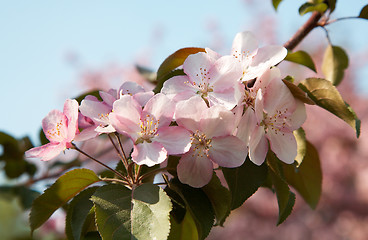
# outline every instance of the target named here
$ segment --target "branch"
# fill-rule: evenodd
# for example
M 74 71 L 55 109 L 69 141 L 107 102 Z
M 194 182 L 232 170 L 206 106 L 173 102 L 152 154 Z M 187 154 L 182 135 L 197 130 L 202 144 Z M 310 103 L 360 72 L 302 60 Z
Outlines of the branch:
M 311 16 L 305 24 L 301 26 L 298 30 L 284 45 L 285 48 L 290 51 L 294 49 L 313 29 L 318 26 L 318 22 L 322 16 L 322 15 L 320 12 L 314 11 Z

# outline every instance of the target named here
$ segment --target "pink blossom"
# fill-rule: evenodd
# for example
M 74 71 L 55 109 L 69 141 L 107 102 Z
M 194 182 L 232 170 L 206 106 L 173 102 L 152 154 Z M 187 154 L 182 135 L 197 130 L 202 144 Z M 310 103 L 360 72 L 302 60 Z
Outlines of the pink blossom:
M 242 81 L 250 80 L 260 76 L 268 69 L 281 61 L 285 58 L 287 54 L 287 50 L 282 46 L 270 45 L 258 48 L 258 42 L 254 35 L 250 31 L 246 31 L 237 34 L 234 39 L 232 47 L 232 53 L 233 57 L 237 59 L 241 63 L 243 72 Z
M 140 105 L 144 106 L 149 99 L 154 95 L 152 91 L 147 92 L 140 86 L 134 82 L 126 82 L 117 90 L 111 88 L 108 92 L 100 91 L 99 94 L 103 101 L 99 101 L 96 97 L 88 95 L 81 103 L 80 109 L 81 113 L 84 117 L 80 118 L 86 128 L 78 136 L 76 140 L 83 141 L 97 136 L 102 133 L 108 133 L 115 132 L 115 130 L 110 123 L 109 115 L 113 108 L 113 103 L 123 95 L 131 95 L 134 99 L 138 101 Z
M 42 146 L 33 148 L 25 152 L 25 156 L 28 158 L 41 158 L 41 160 L 46 161 L 51 159 L 57 156 L 61 152 L 67 149 L 72 147 L 72 142 L 78 132 L 78 103 L 76 100 L 66 99 L 63 112 L 56 110 L 52 110 L 42 121 L 42 125 L 46 138 L 51 142 Z
M 180 181 L 194 187 L 202 187 L 208 183 L 212 177 L 214 163 L 224 167 L 238 167 L 244 162 L 247 154 L 246 145 L 238 138 L 232 135 L 234 129 L 235 117 L 233 113 L 222 106 L 219 105 L 208 108 L 204 102 L 198 97 L 193 97 L 188 100 L 178 103 L 176 114 L 176 121 L 179 126 L 183 126 L 191 132 L 191 147 L 189 151 L 182 156 L 177 167 L 178 176 Z
M 270 145 L 271 150 L 276 154 L 279 159 L 289 164 L 293 163 L 297 152 L 297 146 L 293 131 L 298 129 L 304 122 L 306 118 L 306 113 L 304 104 L 298 100 L 294 98 L 290 91 L 281 80 L 280 71 L 276 68 L 268 69 L 257 81 L 259 82 L 254 87 L 250 93 L 250 99 L 253 99 L 253 94 L 256 93 L 255 99 L 249 101 L 243 116 L 239 123 L 237 136 L 247 143 L 249 148 L 249 157 L 255 164 L 260 165 L 264 162 L 266 156 Z
M 186 74 L 185 76 L 176 76 L 165 82 L 161 91 L 163 93 L 167 95 L 175 101 L 179 101 L 186 100 L 194 96 L 199 96 L 206 102 L 208 106 L 221 105 L 225 106 L 229 110 L 236 106 L 240 99 L 243 86 L 238 82 L 243 74 L 239 64 L 230 56 L 226 56 L 217 58 L 215 53 L 199 53 L 188 56 L 183 65 L 183 69 Z
M 143 164 L 150 166 L 161 163 L 167 158 L 168 154 L 182 154 L 188 151 L 190 147 L 190 133 L 182 127 L 176 126 L 170 126 L 175 109 L 175 104 L 169 98 L 162 94 L 157 94 L 148 101 L 143 109 L 139 103 L 131 96 L 125 95 L 115 102 L 113 106 L 113 111 L 110 115 L 110 122 L 117 131 L 130 137 L 134 143 L 134 149 L 131 155 L 133 161 L 139 165 Z

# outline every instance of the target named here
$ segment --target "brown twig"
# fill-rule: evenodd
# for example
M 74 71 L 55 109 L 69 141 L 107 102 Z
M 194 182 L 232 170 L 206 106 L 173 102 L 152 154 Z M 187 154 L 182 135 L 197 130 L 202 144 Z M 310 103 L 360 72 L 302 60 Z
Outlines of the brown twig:
M 311 16 L 304 25 L 301 26 L 298 30 L 284 45 L 285 48 L 290 51 L 294 49 L 313 29 L 318 26 L 319 26 L 318 23 L 322 16 L 322 14 L 321 13 L 316 11 L 317 12 L 313 12 Z

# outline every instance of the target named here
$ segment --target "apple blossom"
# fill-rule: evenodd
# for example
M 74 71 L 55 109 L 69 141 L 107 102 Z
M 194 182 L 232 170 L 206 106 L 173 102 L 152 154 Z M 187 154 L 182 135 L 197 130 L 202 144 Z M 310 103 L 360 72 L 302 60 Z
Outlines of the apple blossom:
M 64 104 L 64 108 L 63 112 L 56 110 L 52 110 L 42 121 L 42 127 L 46 137 L 50 142 L 42 146 L 33 148 L 25 152 L 25 156 L 28 158 L 39 158 L 44 161 L 50 160 L 55 157 L 61 152 L 67 149 L 72 147 L 72 142 L 78 132 L 78 102 L 75 100 L 67 99 Z
M 103 101 L 99 101 L 96 97 L 89 95 L 81 102 L 81 106 L 79 107 L 81 114 L 85 117 L 81 117 L 80 120 L 83 121 L 85 128 L 78 137 L 77 140 L 81 141 L 89 139 L 94 137 L 102 133 L 108 133 L 115 132 L 115 130 L 110 123 L 109 115 L 111 112 L 113 107 L 113 103 L 123 95 L 130 95 L 139 102 L 139 104 L 143 106 L 153 95 L 153 91 L 146 92 L 141 86 L 134 82 L 126 82 L 117 90 L 111 88 L 108 92 L 100 91 L 99 94 Z
M 188 151 L 190 147 L 190 133 L 182 127 L 176 126 L 170 126 L 175 109 L 175 103 L 161 93 L 157 94 L 148 101 L 143 109 L 139 103 L 132 97 L 128 95 L 124 95 L 118 100 L 114 102 L 113 111 L 110 115 L 110 120 L 112 125 L 117 131 L 130 137 L 134 144 L 134 149 L 131 155 L 133 161 L 139 165 L 143 164 L 150 166 L 161 163 L 167 158 L 168 154 L 182 154 Z
M 189 151 L 182 156 L 177 167 L 178 176 L 180 181 L 194 187 L 201 187 L 205 185 L 211 180 L 213 171 L 213 163 L 223 167 L 237 167 L 243 164 L 247 155 L 246 146 L 240 139 L 232 135 L 234 128 L 235 117 L 233 113 L 222 106 L 218 105 L 208 108 L 204 102 L 198 97 L 193 97 L 188 100 L 178 103 L 176 114 L 176 121 L 179 126 L 183 126 L 191 132 L 191 147 Z
M 258 48 L 258 42 L 254 34 L 248 31 L 244 31 L 246 32 L 241 32 L 236 35 L 233 41 L 232 50 L 232 56 L 236 59 L 241 63 L 243 72 L 242 81 L 247 81 L 253 79 L 262 75 L 266 70 L 275 65 L 281 61 L 285 58 L 287 54 L 287 50 L 282 46 L 270 45 Z
M 209 107 L 219 104 L 224 106 L 230 110 L 236 106 L 240 100 L 243 87 L 243 85 L 238 82 L 240 80 L 242 73 L 240 66 L 231 56 L 224 56 L 217 59 L 211 55 L 206 53 L 201 52 L 199 53 L 188 56 L 183 65 L 183 69 L 186 75 L 176 76 L 166 81 L 163 86 L 161 92 L 167 95 L 175 101 L 179 101 L 186 100 L 194 96 L 199 96 L 206 102 Z
M 286 163 L 293 163 L 297 152 L 297 146 L 293 131 L 298 129 L 304 122 L 306 118 L 305 106 L 302 102 L 294 98 L 287 86 L 282 82 L 279 69 L 274 67 L 264 73 L 260 78 L 256 80 L 256 84 L 252 89 L 248 103 L 253 102 L 247 105 L 243 116 L 239 123 L 237 136 L 249 145 L 249 156 L 251 161 L 260 166 L 264 161 L 270 145 L 271 150 L 276 154 L 279 159 Z M 253 97 L 254 93 L 256 94 L 255 100 Z

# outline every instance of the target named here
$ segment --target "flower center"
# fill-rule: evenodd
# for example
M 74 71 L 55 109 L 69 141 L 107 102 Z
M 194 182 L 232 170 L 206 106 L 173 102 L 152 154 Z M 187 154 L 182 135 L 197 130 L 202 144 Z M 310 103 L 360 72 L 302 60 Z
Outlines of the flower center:
M 193 86 L 198 89 L 197 94 L 201 95 L 202 98 L 206 98 L 208 93 L 211 92 L 213 92 L 213 86 L 211 86 L 209 82 L 211 78 L 208 75 L 209 71 L 205 68 L 200 68 L 200 73 L 196 74 L 198 80 L 192 82 L 192 86 Z
M 62 128 L 64 124 L 63 120 L 60 120 L 57 124 L 56 122 L 55 128 L 48 130 L 46 134 L 47 134 L 48 138 L 49 139 L 51 140 L 52 139 L 59 142 L 60 138 L 64 138 L 66 136 L 63 136 Z
M 147 114 L 144 119 L 141 119 L 140 127 L 141 129 L 140 134 L 139 132 L 140 138 L 135 142 L 137 143 L 141 143 L 144 141 L 151 142 L 151 138 L 158 135 L 157 133 L 159 122 L 159 120 L 156 120 L 155 117 L 151 116 L 152 115 Z
M 212 139 L 207 139 L 207 135 L 197 130 L 194 134 L 193 132 L 191 139 L 194 150 L 193 156 L 196 155 L 199 157 L 203 157 L 204 156 L 209 157 L 209 155 L 208 153 L 212 145 L 211 146 Z
M 266 114 L 264 111 L 263 115 L 263 119 L 261 123 L 260 122 L 260 126 L 263 126 L 266 134 L 269 130 L 270 131 L 274 132 L 277 136 L 277 134 L 281 134 L 284 135 L 284 132 L 288 132 L 290 129 L 290 122 L 289 115 L 287 107 L 284 111 L 277 110 L 275 114 L 271 115 Z

